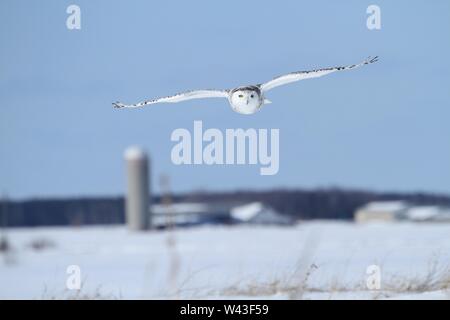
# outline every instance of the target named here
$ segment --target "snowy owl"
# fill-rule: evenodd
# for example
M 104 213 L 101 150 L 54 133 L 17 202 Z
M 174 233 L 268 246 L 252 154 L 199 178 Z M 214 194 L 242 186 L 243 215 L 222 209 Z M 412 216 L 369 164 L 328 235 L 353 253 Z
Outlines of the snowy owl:
M 265 104 L 272 103 L 264 97 L 266 92 L 276 87 L 301 80 L 320 77 L 324 75 L 338 71 L 353 69 L 364 65 L 373 63 L 377 61 L 377 56 L 373 58 L 369 57 L 361 63 L 347 66 L 326 68 L 314 70 L 294 72 L 279 76 L 265 83 L 255 85 L 243 86 L 227 90 L 216 90 L 210 89 L 189 91 L 169 96 L 141 102 L 136 104 L 128 105 L 118 102 L 113 103 L 114 108 L 137 108 L 152 104 L 163 103 L 175 103 L 187 100 L 205 98 L 217 98 L 215 97 L 227 98 L 233 110 L 242 114 L 252 114 L 256 112 Z

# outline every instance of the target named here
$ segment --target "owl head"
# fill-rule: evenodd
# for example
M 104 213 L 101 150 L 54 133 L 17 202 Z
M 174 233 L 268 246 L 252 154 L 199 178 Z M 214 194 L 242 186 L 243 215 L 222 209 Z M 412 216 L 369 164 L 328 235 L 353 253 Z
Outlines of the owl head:
M 262 103 L 261 94 L 259 89 L 255 86 L 250 86 L 248 87 L 243 87 L 235 89 L 231 94 L 229 99 L 234 111 L 245 114 L 250 114 L 258 111 Z
M 242 105 L 242 106 L 246 105 L 250 105 L 259 102 L 259 95 L 256 91 L 248 89 L 239 89 L 232 93 L 231 99 L 232 103 L 236 105 Z

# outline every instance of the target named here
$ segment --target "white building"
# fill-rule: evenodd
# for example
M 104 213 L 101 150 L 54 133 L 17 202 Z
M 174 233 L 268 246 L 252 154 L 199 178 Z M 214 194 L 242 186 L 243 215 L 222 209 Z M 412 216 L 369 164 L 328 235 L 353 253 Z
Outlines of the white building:
M 381 221 L 395 221 L 400 219 L 406 212 L 409 206 L 406 202 L 402 201 L 378 201 L 374 202 L 371 202 L 362 207 L 357 209 L 355 213 L 354 218 L 356 222 Z
M 246 223 L 263 224 L 289 224 L 293 222 L 291 218 L 287 216 L 279 214 L 279 213 L 259 202 L 255 202 L 235 207 L 231 209 L 231 218 L 236 222 Z
M 152 223 L 155 228 L 164 228 L 172 226 L 183 226 L 203 224 L 233 224 L 240 223 L 263 224 L 290 224 L 293 220 L 281 214 L 259 202 L 255 202 L 242 205 L 237 204 L 221 203 L 175 203 L 168 205 L 159 204 L 151 206 L 149 214 L 152 214 Z
M 384 221 L 402 221 L 425 222 L 450 222 L 450 208 L 438 206 L 415 206 L 403 201 L 378 201 L 374 202 L 371 202 L 362 207 L 357 209 L 354 216 L 355 222 Z
M 417 206 L 409 208 L 405 214 L 405 218 L 410 221 L 423 222 L 428 221 L 443 222 L 445 221 L 450 222 L 450 209 L 437 206 Z

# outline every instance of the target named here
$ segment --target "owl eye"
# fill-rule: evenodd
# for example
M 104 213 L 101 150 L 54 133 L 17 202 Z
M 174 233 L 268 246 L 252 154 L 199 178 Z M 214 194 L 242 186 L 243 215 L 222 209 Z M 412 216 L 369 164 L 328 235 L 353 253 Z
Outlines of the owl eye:
M 251 97 L 252 98 L 255 96 L 252 94 Z
M 243 95 L 241 94 L 238 95 L 239 98 L 243 98 Z

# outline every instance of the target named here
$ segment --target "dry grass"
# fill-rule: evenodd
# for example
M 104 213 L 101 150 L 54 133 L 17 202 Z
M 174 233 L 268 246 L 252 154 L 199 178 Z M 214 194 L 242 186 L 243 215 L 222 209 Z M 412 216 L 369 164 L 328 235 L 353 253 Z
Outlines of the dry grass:
M 310 283 L 311 276 L 320 277 L 321 268 L 314 263 L 314 255 L 320 239 L 320 234 L 315 233 L 308 236 L 301 250 L 296 266 L 292 272 L 274 277 L 267 281 L 256 279 L 243 279 L 221 289 L 213 289 L 206 287 L 189 288 L 188 283 L 194 276 L 189 276 L 176 293 L 177 297 L 201 298 L 208 297 L 234 297 L 238 296 L 253 297 L 268 297 L 277 295 L 295 300 L 303 299 L 312 294 L 316 294 L 327 299 L 338 298 L 347 293 L 362 293 L 361 297 L 367 297 L 373 299 L 380 299 L 394 297 L 399 294 L 420 293 L 441 290 L 448 293 L 450 299 L 450 266 L 442 267 L 437 253 L 431 257 L 427 271 L 423 274 L 408 276 L 391 275 L 384 273 L 382 267 L 381 282 L 380 290 L 368 290 L 366 283 L 367 277 L 363 276 L 360 281 L 351 284 L 342 282 L 342 274 L 336 274 L 328 284 L 318 286 Z
M 53 248 L 56 246 L 54 242 L 48 239 L 44 238 L 39 238 L 32 240 L 28 245 L 29 248 L 36 251 L 41 251 L 47 249 Z
M 430 261 L 426 274 L 422 275 L 417 275 L 410 277 L 392 276 L 387 284 L 384 285 L 385 290 L 393 292 L 411 293 L 444 290 L 450 290 L 450 266 L 440 267 L 439 260 L 438 259 Z
M 11 251 L 11 246 L 6 236 L 1 236 L 0 239 L 0 253 L 4 253 L 9 251 L 10 249 Z
M 193 288 L 188 286 L 188 282 L 194 277 L 196 273 L 186 279 L 174 294 L 166 298 L 188 298 L 192 299 L 214 297 L 248 297 L 252 298 L 278 296 L 285 297 L 289 299 L 307 299 L 312 294 L 318 294 L 323 299 L 339 298 L 345 293 L 366 293 L 361 298 L 377 299 L 394 298 L 399 295 L 439 291 L 449 292 L 446 298 L 450 299 L 450 267 L 439 267 L 438 261 L 433 261 L 425 274 L 408 277 L 390 276 L 385 276 L 386 281 L 382 281 L 380 290 L 369 290 L 365 285 L 365 278 L 353 285 L 349 285 L 338 280 L 337 276 L 327 284 L 319 287 L 309 284 L 310 277 L 314 274 L 320 275 L 320 268 L 312 262 L 305 271 L 299 273 L 303 276 L 298 276 L 298 270 L 284 276 L 275 277 L 267 281 L 259 281 L 255 279 L 243 282 L 237 281 L 231 285 L 218 289 L 213 289 L 207 286 Z M 102 290 L 101 286 L 90 292 L 85 289 L 85 280 L 79 290 L 66 290 L 58 294 L 48 294 L 46 289 L 40 299 L 77 300 L 101 300 L 122 299 L 121 295 L 107 294 Z
M 365 276 L 358 282 L 351 284 L 342 282 L 342 274 L 336 275 L 328 284 L 316 286 L 309 282 L 312 275 L 320 277 L 320 268 L 314 263 L 304 264 L 311 261 L 313 256 L 312 251 L 303 252 L 303 258 L 299 260 L 293 272 L 274 277 L 266 282 L 256 279 L 243 279 L 221 289 L 201 288 L 180 289 L 178 294 L 186 298 L 186 293 L 190 293 L 190 298 L 218 297 L 262 297 L 279 296 L 297 300 L 304 299 L 312 294 L 317 294 L 325 299 L 340 298 L 343 294 L 362 293 L 361 297 L 372 299 L 394 298 L 402 294 L 414 294 L 437 291 L 447 292 L 450 300 L 450 266 L 444 266 L 435 255 L 430 260 L 428 268 L 425 273 L 409 276 L 388 275 L 382 272 L 381 279 L 381 288 L 377 290 L 367 289 Z M 187 287 L 186 284 L 193 276 L 183 283 L 183 287 Z
M 314 293 L 324 293 L 323 297 L 330 299 L 338 293 L 346 293 L 363 292 L 367 293 L 374 299 L 390 298 L 400 294 L 419 293 L 438 291 L 448 292 L 448 298 L 450 298 L 450 267 L 444 268 L 438 268 L 438 263 L 432 263 L 430 268 L 426 274 L 409 277 L 388 277 L 388 281 L 383 281 L 380 290 L 370 290 L 365 287 L 365 279 L 362 279 L 360 283 L 354 285 L 350 285 L 340 282 L 336 277 L 326 285 L 319 287 L 312 286 L 308 283 L 309 277 L 313 272 L 320 272 L 319 268 L 313 264 L 309 268 L 304 281 L 297 283 L 290 281 L 290 278 L 283 278 L 283 277 L 266 282 L 253 283 L 243 286 L 239 284 L 235 284 L 220 290 L 210 293 L 220 296 L 247 296 L 251 297 L 280 295 L 288 297 L 291 299 L 302 299 L 309 294 Z
M 2 257 L 3 263 L 8 266 L 10 266 L 15 265 L 17 261 L 16 258 L 15 251 L 11 243 L 6 236 L 7 235 L 2 235 L 0 238 L 0 257 Z
M 59 293 L 52 293 L 48 292 L 48 288 L 46 287 L 44 288 L 44 292 L 40 298 L 44 300 L 118 300 L 122 299 L 120 292 L 116 295 L 112 293 L 105 293 L 101 286 L 97 286 L 93 291 L 90 291 L 85 288 L 85 280 L 81 284 L 80 289 L 76 290 L 72 290 L 66 289 Z

